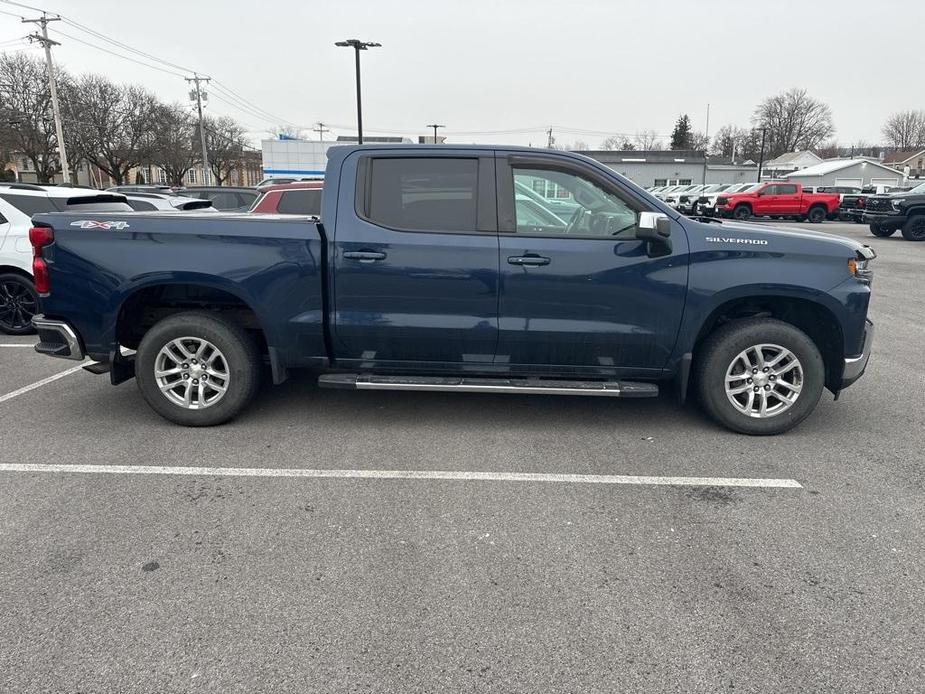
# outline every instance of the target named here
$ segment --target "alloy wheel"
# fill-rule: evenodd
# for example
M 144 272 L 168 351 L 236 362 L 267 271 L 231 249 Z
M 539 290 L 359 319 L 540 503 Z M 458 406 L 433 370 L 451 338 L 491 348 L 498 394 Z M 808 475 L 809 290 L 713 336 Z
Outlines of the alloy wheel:
M 38 310 L 37 301 L 27 285 L 23 281 L 7 280 L 0 283 L 0 328 L 9 331 L 21 331 L 27 329 L 31 326 L 31 320 Z
M 182 337 L 171 340 L 160 349 L 155 360 L 154 373 L 158 387 L 165 397 L 174 404 L 189 410 L 200 410 L 213 406 L 223 398 L 229 386 L 230 380 L 230 369 L 225 357 L 219 349 L 209 341 L 196 337 Z
M 798 399 L 803 386 L 804 378 L 803 366 L 793 352 L 781 346 L 773 344 L 758 344 L 744 350 L 733 359 L 727 370 L 725 378 L 725 389 L 728 400 L 741 413 L 753 418 L 765 418 L 777 416 L 790 408 Z

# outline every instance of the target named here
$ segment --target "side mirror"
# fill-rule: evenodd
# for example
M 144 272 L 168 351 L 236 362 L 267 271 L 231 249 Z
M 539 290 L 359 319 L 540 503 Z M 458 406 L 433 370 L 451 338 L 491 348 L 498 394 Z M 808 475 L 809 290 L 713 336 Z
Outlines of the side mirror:
M 654 212 L 640 212 L 635 237 L 648 243 L 648 254 L 653 257 L 667 255 L 672 252 L 671 233 L 671 220 L 666 214 Z

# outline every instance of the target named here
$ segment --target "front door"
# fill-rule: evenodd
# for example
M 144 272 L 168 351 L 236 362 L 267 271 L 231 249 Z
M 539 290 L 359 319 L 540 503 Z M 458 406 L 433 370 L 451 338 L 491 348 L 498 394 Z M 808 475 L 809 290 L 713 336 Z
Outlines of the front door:
M 492 152 L 448 149 L 436 157 L 431 149 L 417 156 L 407 151 L 372 150 L 351 155 L 342 168 L 334 228 L 333 329 L 335 355 L 340 365 L 358 369 L 475 370 L 492 364 L 497 340 L 498 250 L 494 163 Z
M 675 345 L 685 299 L 688 269 L 688 243 L 683 227 L 672 221 L 672 252 L 660 257 L 650 257 L 648 243 L 635 238 L 638 215 L 648 205 L 621 183 L 595 167 L 576 160 L 574 164 L 532 155 L 514 155 L 502 158 L 499 153 L 498 168 L 501 291 L 499 313 L 499 339 L 496 362 L 515 372 L 610 375 L 658 375 Z M 555 213 L 544 199 L 569 204 L 570 214 Z

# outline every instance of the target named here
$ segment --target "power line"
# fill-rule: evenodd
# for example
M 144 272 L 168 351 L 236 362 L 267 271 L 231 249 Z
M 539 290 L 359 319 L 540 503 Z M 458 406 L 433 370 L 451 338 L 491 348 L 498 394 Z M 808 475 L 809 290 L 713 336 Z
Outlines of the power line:
M 173 76 L 182 77 L 186 75 L 177 72 L 146 63 L 134 58 L 124 55 L 103 47 L 83 40 L 56 29 L 51 30 L 57 35 L 64 37 L 100 51 L 132 62 Z

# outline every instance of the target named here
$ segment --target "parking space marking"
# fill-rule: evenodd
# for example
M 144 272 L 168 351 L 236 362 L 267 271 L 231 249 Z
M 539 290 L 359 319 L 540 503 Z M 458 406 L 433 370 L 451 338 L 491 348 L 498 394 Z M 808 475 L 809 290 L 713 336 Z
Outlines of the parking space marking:
M 32 343 L 0 343 L 0 348 L 27 348 L 36 346 Z
M 585 484 L 732 487 L 785 488 L 802 488 L 801 484 L 794 479 L 614 475 L 472 471 L 414 470 L 359 470 L 337 469 L 260 468 L 177 466 L 54 464 L 11 464 L 0 464 L 0 472 L 154 475 L 230 476 L 253 477 L 373 479 L 437 480 Z
M 65 377 L 78 371 L 84 368 L 89 363 L 81 363 L 81 364 L 38 381 L 6 394 L 0 397 L 0 403 L 7 401 Z

